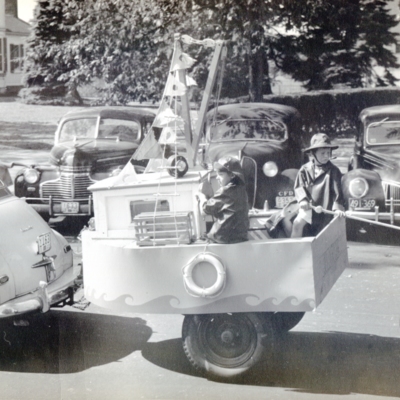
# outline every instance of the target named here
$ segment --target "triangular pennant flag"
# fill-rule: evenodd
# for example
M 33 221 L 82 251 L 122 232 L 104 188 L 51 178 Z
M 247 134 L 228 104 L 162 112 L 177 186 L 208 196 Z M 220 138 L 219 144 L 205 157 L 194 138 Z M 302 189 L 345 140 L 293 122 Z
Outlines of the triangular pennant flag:
M 138 181 L 137 174 L 133 165 L 130 161 L 124 166 L 124 167 L 120 173 L 117 177 L 118 178 L 114 181 L 113 186 L 118 186 L 119 184 Z
M 188 75 L 186 75 L 186 83 L 187 87 L 193 86 L 197 86 L 197 82 L 191 77 Z
M 174 125 L 183 126 L 184 122 L 182 118 L 174 113 L 170 107 L 163 101 L 159 109 L 156 117 L 154 121 L 153 122 L 153 126 L 160 127 L 162 128 L 168 126 Z
M 184 53 L 179 49 L 177 49 L 174 53 L 172 62 L 171 63 L 171 71 L 173 71 L 187 69 L 193 66 L 193 64 L 197 61 L 191 57 L 185 53 Z
M 132 159 L 137 160 L 147 159 L 152 158 L 157 158 L 162 156 L 162 150 L 154 135 L 154 130 L 151 130 L 144 139 L 132 157 Z
M 169 74 L 164 94 L 167 96 L 180 96 L 184 95 L 187 91 L 187 89 L 184 83 L 180 82 L 173 74 Z

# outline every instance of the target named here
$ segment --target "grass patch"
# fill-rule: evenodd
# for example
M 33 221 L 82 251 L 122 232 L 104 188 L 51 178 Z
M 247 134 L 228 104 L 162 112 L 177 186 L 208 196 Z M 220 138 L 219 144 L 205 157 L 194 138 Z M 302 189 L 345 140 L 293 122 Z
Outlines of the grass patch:
M 54 133 L 56 129 L 56 126 L 47 124 L 20 122 L 22 123 L 0 121 L 0 145 L 16 147 L 21 149 L 42 150 L 50 150 L 54 142 Z

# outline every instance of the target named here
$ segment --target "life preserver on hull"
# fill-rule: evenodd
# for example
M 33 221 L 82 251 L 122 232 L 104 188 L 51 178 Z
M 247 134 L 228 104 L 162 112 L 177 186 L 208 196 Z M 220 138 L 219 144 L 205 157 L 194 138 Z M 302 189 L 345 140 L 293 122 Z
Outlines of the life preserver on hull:
M 192 296 L 210 298 L 220 295 L 225 286 L 226 280 L 226 273 L 224 264 L 219 257 L 211 253 L 199 253 L 189 261 L 189 263 L 183 267 L 182 271 L 183 275 L 183 279 L 186 291 Z M 193 275 L 194 268 L 199 264 L 205 262 L 206 262 L 212 265 L 215 269 L 217 273 L 217 278 L 214 284 L 206 288 L 201 287 L 194 282 Z

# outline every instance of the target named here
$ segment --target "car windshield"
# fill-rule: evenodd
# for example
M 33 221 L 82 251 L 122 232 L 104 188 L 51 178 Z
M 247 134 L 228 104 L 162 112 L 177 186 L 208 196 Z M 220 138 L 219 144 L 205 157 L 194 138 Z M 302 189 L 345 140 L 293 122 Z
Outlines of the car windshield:
M 379 122 L 373 122 L 368 125 L 367 129 L 366 140 L 367 144 L 373 145 L 394 144 L 400 144 L 400 121 L 386 121 L 384 120 Z
M 68 120 L 64 122 L 61 128 L 59 136 L 59 141 L 61 142 L 80 139 L 93 139 L 97 138 L 118 140 L 125 141 L 136 141 L 139 139 L 140 127 L 138 122 L 129 120 L 109 118 L 100 119 L 98 134 L 96 130 L 98 119 L 96 118 L 82 118 L 78 119 Z
M 82 118 L 78 119 L 68 120 L 64 122 L 61 128 L 59 136 L 59 142 L 68 141 L 78 139 L 94 139 L 96 135 L 97 118 Z
M 287 136 L 287 128 L 283 122 L 263 119 L 254 120 L 254 119 L 249 120 L 239 119 L 237 120 L 227 120 L 210 127 L 210 138 L 212 142 L 219 141 L 246 140 L 250 139 L 255 140 L 267 140 L 281 141 L 285 140 Z
M 117 139 L 123 141 L 137 141 L 139 138 L 140 130 L 140 126 L 138 122 L 130 120 L 116 119 L 106 118 L 100 120 L 100 124 L 99 129 L 98 138 L 111 139 Z

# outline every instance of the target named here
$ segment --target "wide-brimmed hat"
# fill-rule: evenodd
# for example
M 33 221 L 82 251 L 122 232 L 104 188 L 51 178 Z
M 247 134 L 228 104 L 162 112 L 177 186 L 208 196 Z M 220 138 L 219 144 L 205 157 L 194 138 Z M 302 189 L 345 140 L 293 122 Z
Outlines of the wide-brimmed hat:
M 231 157 L 225 157 L 220 159 L 216 162 L 214 162 L 214 170 L 218 171 L 229 172 L 233 174 L 239 178 L 243 183 L 244 181 L 244 174 L 240 162 L 237 158 Z
M 338 148 L 338 146 L 336 145 L 332 145 L 331 142 L 330 138 L 324 133 L 317 133 L 312 136 L 310 143 L 310 147 L 307 148 L 302 151 L 306 152 L 320 148 L 329 148 L 333 150 Z

